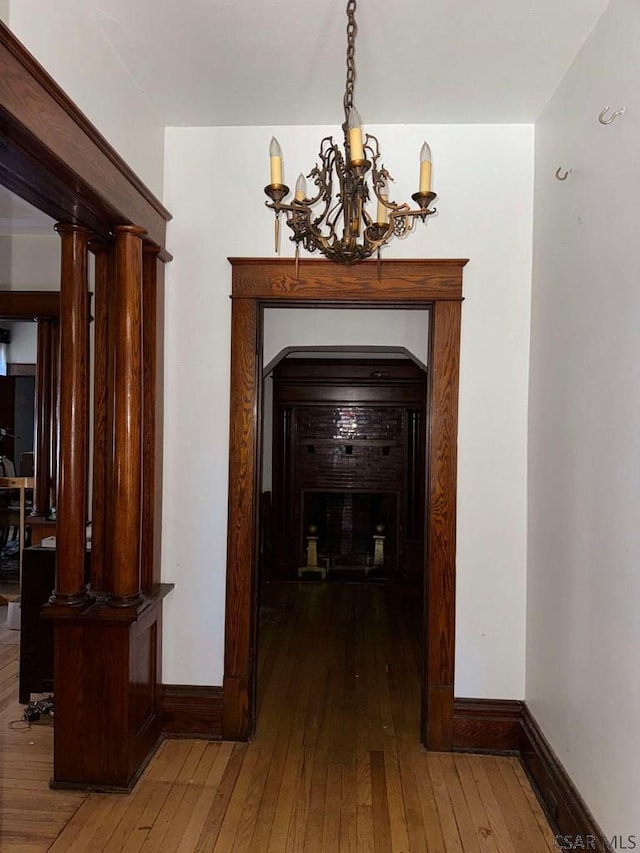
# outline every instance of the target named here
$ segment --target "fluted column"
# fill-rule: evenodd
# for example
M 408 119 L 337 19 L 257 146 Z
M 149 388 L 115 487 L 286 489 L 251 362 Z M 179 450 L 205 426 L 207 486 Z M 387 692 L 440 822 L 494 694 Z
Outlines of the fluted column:
M 60 352 L 61 356 L 60 409 L 60 455 L 57 503 L 56 558 L 56 586 L 49 603 L 60 606 L 76 606 L 84 604 L 89 598 L 84 581 L 86 521 L 88 426 L 88 373 L 89 351 L 88 270 L 88 241 L 92 232 L 81 227 L 67 224 L 59 224 L 55 227 L 61 238 Z
M 113 339 L 115 352 L 113 418 L 113 469 L 111 544 L 112 566 L 110 605 L 116 607 L 134 606 L 140 602 L 142 443 L 142 402 L 143 380 L 142 347 L 142 247 L 145 230 L 135 226 L 119 226 L 115 229 L 116 243 L 115 310 Z

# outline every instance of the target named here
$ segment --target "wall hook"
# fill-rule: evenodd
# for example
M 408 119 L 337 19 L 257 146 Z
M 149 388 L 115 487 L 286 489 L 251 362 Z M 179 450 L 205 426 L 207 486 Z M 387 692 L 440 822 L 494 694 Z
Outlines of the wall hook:
M 573 170 L 569 169 L 565 171 L 564 175 L 560 174 L 561 170 L 561 166 L 556 170 L 555 177 L 560 181 L 565 181 L 569 175 L 570 174 L 571 174 Z
M 606 106 L 599 115 L 599 122 L 604 125 L 609 125 L 620 115 L 624 114 L 626 108 L 624 105 L 620 110 L 614 111 L 608 119 L 603 118 L 611 107 Z

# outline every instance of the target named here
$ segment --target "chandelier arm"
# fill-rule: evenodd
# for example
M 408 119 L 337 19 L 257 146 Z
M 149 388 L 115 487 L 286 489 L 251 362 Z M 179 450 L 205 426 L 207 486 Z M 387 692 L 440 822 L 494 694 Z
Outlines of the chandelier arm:
M 315 184 L 319 190 L 316 196 L 312 198 L 305 198 L 304 202 L 307 206 L 311 207 L 324 197 L 326 201 L 324 211 L 320 216 L 316 218 L 317 222 L 321 221 L 329 207 L 332 195 L 332 183 L 331 174 L 335 160 L 336 153 L 339 149 L 333 141 L 332 137 L 327 137 L 322 141 L 319 155 L 322 163 L 322 168 L 318 168 L 317 164 L 307 177 L 313 178 Z M 326 140 L 331 143 L 330 148 L 322 150 Z
M 378 138 L 371 134 L 366 133 L 362 149 L 371 151 L 371 162 L 375 164 L 379 158 L 380 154 Z

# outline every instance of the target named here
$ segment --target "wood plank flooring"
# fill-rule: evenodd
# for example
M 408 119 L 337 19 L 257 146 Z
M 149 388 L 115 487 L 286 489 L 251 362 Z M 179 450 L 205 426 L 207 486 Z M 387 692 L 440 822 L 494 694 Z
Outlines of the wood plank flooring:
M 261 616 L 257 734 L 251 744 L 218 743 L 193 740 L 165 740 L 131 796 L 70 794 L 48 790 L 52 729 L 43 727 L 24 733 L 7 730 L 6 722 L 16 715 L 16 646 L 0 646 L 0 725 L 2 729 L 2 796 L 0 850 L 153 853 L 157 851 L 215 853 L 312 853 L 360 851 L 375 853 L 458 853 L 552 853 L 553 835 L 517 758 L 427 753 L 419 746 L 419 662 L 417 654 L 418 592 L 410 587 L 328 583 L 273 585 L 266 590 Z

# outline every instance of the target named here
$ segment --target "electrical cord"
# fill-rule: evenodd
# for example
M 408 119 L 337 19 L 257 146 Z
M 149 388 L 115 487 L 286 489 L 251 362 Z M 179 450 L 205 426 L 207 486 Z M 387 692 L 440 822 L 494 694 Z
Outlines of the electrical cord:
M 46 716 L 52 724 L 54 716 L 54 706 L 53 697 L 51 694 L 48 698 L 29 702 L 24 709 L 22 718 L 19 720 L 13 720 L 8 723 L 8 729 L 16 731 L 29 731 L 33 723 L 43 721 Z

